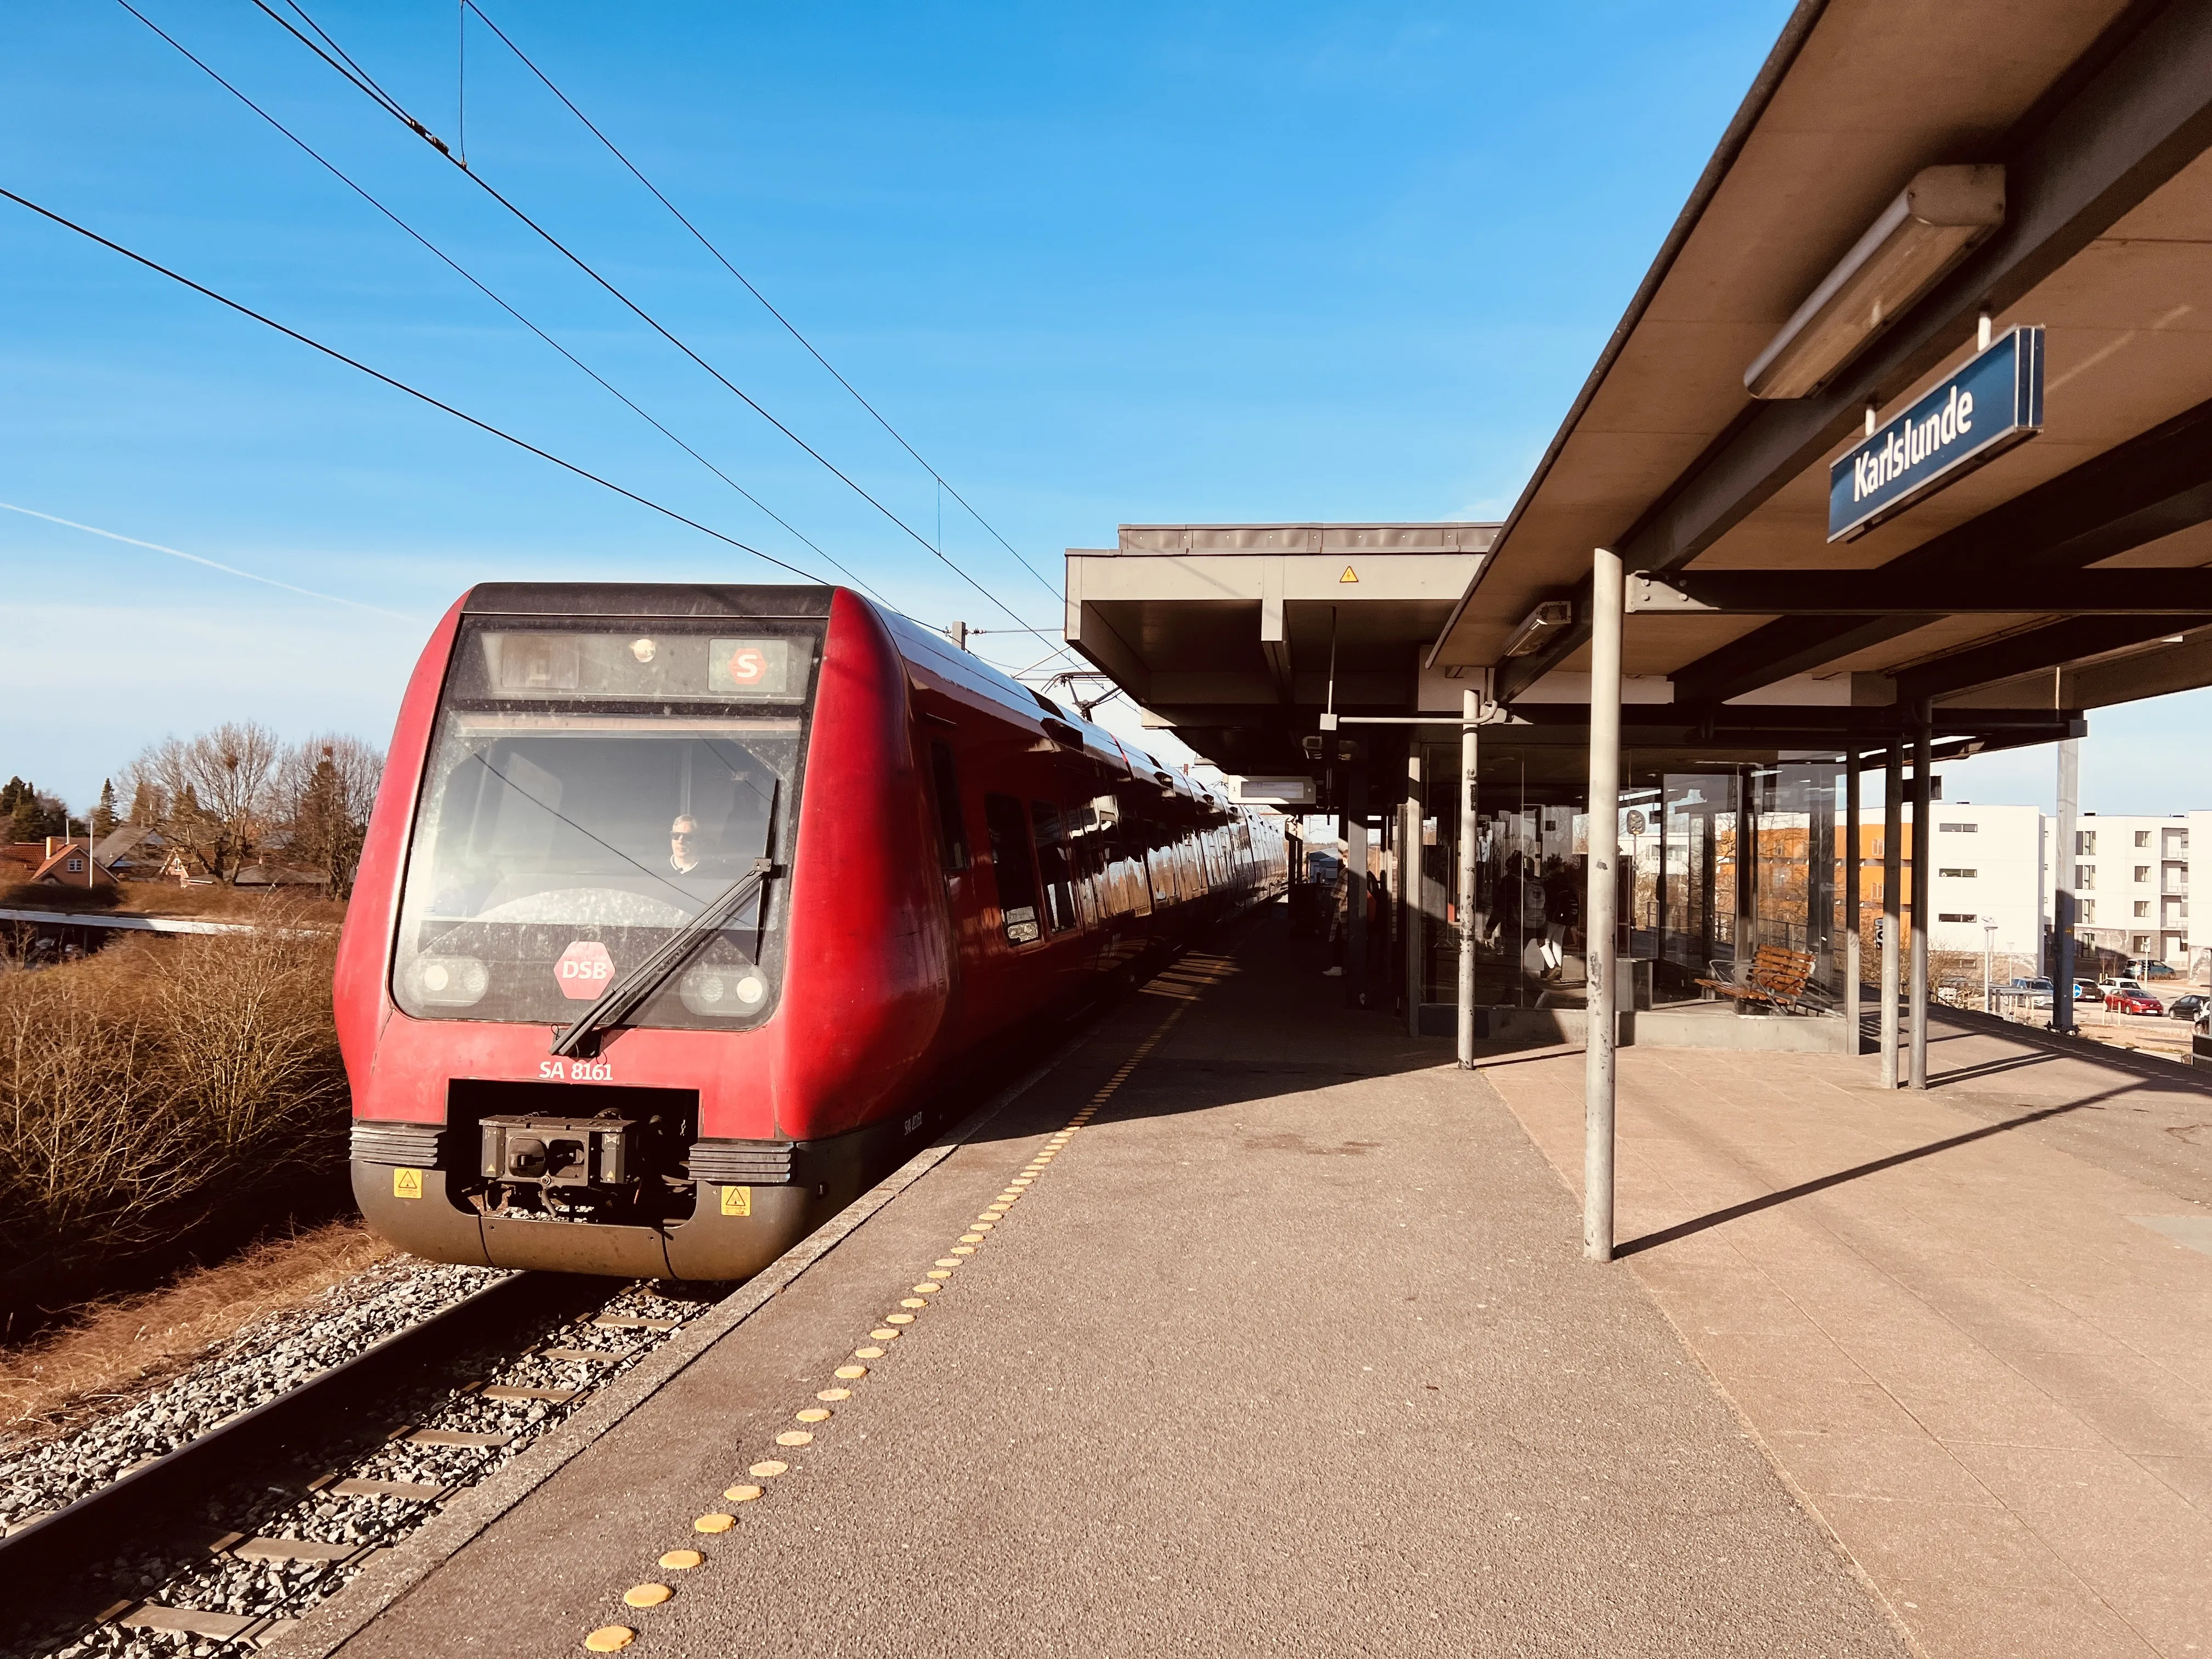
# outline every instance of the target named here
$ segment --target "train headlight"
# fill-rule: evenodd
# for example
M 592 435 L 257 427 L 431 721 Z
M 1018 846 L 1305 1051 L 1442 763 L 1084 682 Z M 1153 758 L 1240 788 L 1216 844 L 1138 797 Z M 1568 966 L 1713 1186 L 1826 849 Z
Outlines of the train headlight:
M 679 982 L 679 994 L 685 1006 L 695 1013 L 714 1018 L 742 1018 L 760 1009 L 769 992 L 766 980 L 756 966 L 743 963 L 726 966 L 706 966 L 692 969 Z
M 441 1006 L 470 1006 L 482 1000 L 489 988 L 489 969 L 481 960 L 471 957 L 432 956 L 418 958 L 411 972 L 416 994 L 423 1002 Z

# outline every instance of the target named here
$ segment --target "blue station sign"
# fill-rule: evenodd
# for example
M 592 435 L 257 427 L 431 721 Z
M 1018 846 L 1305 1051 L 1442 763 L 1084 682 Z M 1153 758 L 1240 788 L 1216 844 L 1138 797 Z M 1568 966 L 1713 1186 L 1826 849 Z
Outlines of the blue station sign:
M 2039 325 L 2013 328 L 1832 465 L 1827 541 L 1831 543 L 1862 534 L 2041 430 L 2045 332 Z

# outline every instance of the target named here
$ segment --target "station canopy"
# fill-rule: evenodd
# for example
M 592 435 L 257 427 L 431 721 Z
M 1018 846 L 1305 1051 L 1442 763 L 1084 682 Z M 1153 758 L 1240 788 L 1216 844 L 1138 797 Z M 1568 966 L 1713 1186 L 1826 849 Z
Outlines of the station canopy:
M 1328 698 L 1328 629 L 1335 628 L 1334 707 L 1354 713 L 1456 711 L 1462 686 L 1477 686 L 1512 715 L 1491 740 L 1578 749 L 1586 738 L 1592 550 L 1612 548 L 1631 574 L 1624 647 L 1625 742 L 1646 757 L 1759 757 L 1883 744 L 1929 712 L 1941 756 L 2078 734 L 2084 710 L 2212 683 L 2212 6 L 1972 0 L 1902 11 L 1874 0 L 1808 0 L 1796 9 L 1504 525 L 1124 526 L 1115 549 L 1069 550 L 1066 637 L 1202 755 L 1235 773 L 1297 767 Z M 1981 394 L 1963 459 L 1948 460 L 1963 389 Z M 1897 479 L 1851 469 L 1861 446 L 1893 447 Z M 1854 482 L 1886 491 L 1850 525 Z M 2000 407 L 1990 375 L 2003 363 L 2014 407 Z
M 1304 774 L 1310 761 L 1304 742 L 1324 710 L 1373 714 L 1403 713 L 1418 700 L 1423 655 L 1476 574 L 1498 527 L 1493 524 L 1122 526 L 1115 548 L 1067 550 L 1065 637 L 1144 708 L 1149 724 L 1170 727 L 1197 752 L 1233 775 Z
M 1553 677 L 1586 669 L 1592 549 L 1613 548 L 1632 575 L 1623 660 L 1627 700 L 1705 712 L 1748 702 L 1909 711 L 1924 697 L 1953 730 L 2008 710 L 2077 710 L 2212 683 L 2212 7 L 2048 0 L 1968 0 L 1903 10 L 1873 0 L 1798 6 L 1480 570 L 1426 658 L 1434 665 L 1491 668 L 1497 696 L 1516 704 Z M 1832 539 L 1831 466 L 1933 392 L 2016 329 L 2040 331 L 2040 430 L 1960 466 L 1864 533 Z M 1506 657 L 1509 639 L 1539 603 L 1565 599 L 1574 617 L 1532 652 Z

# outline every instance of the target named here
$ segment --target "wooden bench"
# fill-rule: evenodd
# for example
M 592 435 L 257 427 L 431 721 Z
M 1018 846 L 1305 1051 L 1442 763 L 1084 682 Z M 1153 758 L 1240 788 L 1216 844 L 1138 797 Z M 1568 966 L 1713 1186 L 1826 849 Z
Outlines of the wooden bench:
M 1818 1012 L 1808 983 L 1815 962 L 1814 956 L 1774 946 L 1759 946 L 1747 976 L 1741 981 L 1700 977 L 1696 982 L 1719 994 L 1742 1001 L 1765 1004 L 1788 1011 Z

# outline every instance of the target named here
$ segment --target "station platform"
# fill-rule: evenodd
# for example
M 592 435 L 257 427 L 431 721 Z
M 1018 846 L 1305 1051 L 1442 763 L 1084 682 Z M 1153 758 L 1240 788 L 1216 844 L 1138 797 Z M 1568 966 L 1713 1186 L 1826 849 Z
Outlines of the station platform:
M 2169 1219 L 2200 1217 L 2206 1164 L 2166 1120 L 2212 1122 L 2212 1094 L 1944 1027 L 1935 1092 L 1879 1095 L 1869 1058 L 1622 1050 L 1622 1264 L 1594 1267 L 1579 1255 L 1579 1052 L 1494 1052 L 1474 1074 L 1381 1014 L 1351 1012 L 1276 908 L 1237 927 L 1102 1017 L 1053 1069 L 645 1393 L 592 1406 L 512 1468 L 521 1480 L 490 1507 L 443 1517 L 271 1651 L 363 1658 L 577 1653 L 595 1631 L 647 1655 L 1344 1654 L 1872 1655 L 2183 1653 L 2212 1607 L 2211 1263 Z M 2142 1124 L 2079 1127 L 2143 1103 Z M 624 1594 L 653 1584 L 672 1594 L 640 1608 Z

